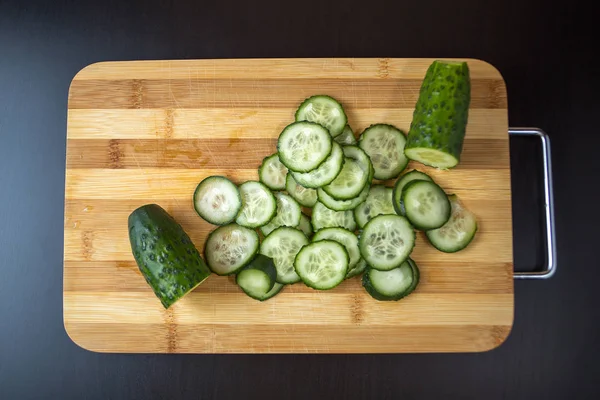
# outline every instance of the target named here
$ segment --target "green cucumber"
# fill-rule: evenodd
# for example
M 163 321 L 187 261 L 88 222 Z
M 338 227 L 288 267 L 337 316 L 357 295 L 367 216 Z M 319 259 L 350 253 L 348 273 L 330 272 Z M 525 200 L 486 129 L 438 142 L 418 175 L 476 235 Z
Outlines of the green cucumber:
M 407 296 L 413 292 L 419 283 L 420 277 L 420 273 L 417 264 L 410 258 L 409 258 L 398 267 L 387 271 L 380 271 L 369 267 L 363 275 L 362 284 L 366 291 L 375 299 L 381 301 L 397 301 Z
M 304 173 L 291 172 L 292 175 L 297 183 L 306 188 L 318 188 L 328 184 L 334 180 L 338 176 L 342 169 L 345 160 L 342 148 L 338 143 L 334 142 L 330 156 L 318 167 L 310 172 Z
M 365 200 L 354 209 L 354 213 L 355 219 L 359 227 L 362 228 L 373 218 L 378 215 L 387 214 L 394 214 L 395 212 L 392 202 L 393 189 L 382 184 L 375 184 L 370 187 L 369 192 Z
M 205 262 L 188 235 L 177 221 L 161 207 L 156 204 L 147 204 L 136 209 L 128 216 L 128 227 L 130 244 L 133 256 L 142 275 L 164 308 L 168 308 L 209 277 L 211 273 Z
M 414 180 L 422 180 L 433 181 L 433 179 L 428 175 L 420 171 L 414 169 L 407 172 L 400 177 L 396 182 L 394 186 L 393 193 L 393 205 L 395 210 L 398 215 L 403 215 L 401 210 L 400 205 L 402 190 L 406 184 Z
M 268 235 L 263 240 L 260 247 L 260 253 L 273 259 L 277 273 L 276 281 L 283 284 L 292 284 L 300 281 L 300 277 L 297 274 L 294 268 L 294 260 L 301 248 L 309 243 L 308 239 L 300 230 L 295 228 L 282 226 L 274 230 Z
M 233 223 L 227 225 L 218 227 L 209 234 L 205 242 L 204 255 L 209 268 L 217 275 L 230 275 L 235 273 L 250 262 L 254 258 L 258 251 L 259 247 L 259 237 L 256 231 Z
M 268 293 L 272 290 L 276 283 L 276 278 L 277 272 L 274 265 L 273 259 L 271 258 L 258 253 L 255 258 L 245 267 L 236 274 L 236 282 L 241 289 L 250 297 L 260 301 L 264 300 Z
M 369 172 L 364 170 L 358 161 L 347 157 L 339 175 L 329 184 L 321 188 L 328 194 L 328 195 L 337 200 L 348 200 L 357 196 L 368 183 Z
M 344 211 L 335 211 L 328 208 L 322 203 L 318 201 L 313 208 L 311 219 L 312 226 L 315 232 L 319 231 L 321 229 L 331 227 L 341 227 L 353 231 L 356 229 L 356 224 L 352 210 Z
M 415 228 L 425 231 L 439 228 L 447 222 L 451 214 L 451 205 L 447 195 L 441 187 L 432 181 L 418 180 L 413 180 L 403 187 L 400 204 L 400 210 L 408 219 Z
M 471 97 L 470 71 L 467 62 L 460 62 L 436 60 L 428 68 L 422 83 L 408 134 L 405 149 L 405 155 L 410 159 L 438 169 L 449 169 L 455 167 L 460 161 L 467 124 Z
M 281 226 L 297 227 L 300 222 L 301 213 L 302 213 L 300 204 L 291 196 L 282 192 L 276 192 L 275 195 L 276 199 L 277 209 L 275 216 L 266 224 L 260 227 L 261 232 L 266 236 L 275 229 Z
M 195 211 L 201 217 L 208 222 L 214 225 L 227 225 L 235 220 L 242 206 L 242 200 L 240 192 L 238 188 L 232 181 L 225 177 L 221 176 L 210 176 L 203 179 L 197 186 L 194 192 L 193 201 Z
M 449 220 L 440 228 L 431 230 L 425 232 L 427 238 L 434 247 L 443 252 L 450 253 L 459 251 L 467 247 L 473 239 L 478 229 L 477 219 L 474 213 L 467 209 L 457 195 L 452 194 L 448 196 L 451 206 L 451 215 Z
M 322 203 L 328 208 L 335 211 L 342 211 L 353 210 L 359 205 L 364 202 L 368 195 L 371 186 L 367 184 L 359 194 L 358 196 L 352 199 L 346 200 L 337 200 L 330 196 L 321 188 L 317 189 L 318 200 Z
M 349 261 L 348 266 L 349 270 L 354 268 L 361 258 L 357 236 L 352 232 L 343 228 L 326 228 L 318 231 L 312 239 L 313 242 L 325 239 L 336 241 L 345 247 L 349 256 Z
M 301 213 L 300 221 L 297 227 L 299 229 L 304 233 L 306 237 L 310 239 L 312 237 L 313 233 L 313 229 L 311 223 L 310 217 L 308 217 L 305 213 Z
M 242 206 L 235 221 L 239 225 L 250 228 L 256 228 L 267 224 L 275 215 L 277 210 L 275 197 L 268 187 L 262 183 L 257 181 L 246 181 L 238 187 L 242 198 Z
M 406 142 L 406 137 L 404 132 L 392 125 L 388 124 L 379 123 L 372 125 L 363 131 L 358 142 L 359 147 L 364 150 L 369 157 L 374 167 L 374 178 L 380 180 L 385 180 L 395 178 L 405 169 L 408 164 L 408 159 L 404 153 L 404 149 Z
M 349 125 L 346 125 L 344 129 L 340 135 L 334 138 L 334 140 L 338 143 L 342 145 L 355 145 L 357 142 L 354 133 Z
M 315 169 L 331 154 L 333 141 L 327 129 L 316 123 L 305 121 L 291 123 L 285 127 L 278 137 L 277 148 L 279 160 L 291 171 L 304 173 Z
M 280 161 L 277 153 L 276 153 L 264 158 L 258 170 L 259 180 L 269 188 L 273 190 L 285 190 L 286 176 L 289 170 Z
M 351 269 L 350 268 L 348 272 L 345 279 L 349 279 L 355 276 L 357 276 L 363 273 L 366 269 L 368 265 L 367 264 L 365 260 L 361 257 L 356 265 Z
M 306 99 L 299 107 L 296 112 L 295 117 L 296 121 L 309 121 L 317 123 L 326 128 L 334 138 L 341 134 L 347 123 L 347 117 L 341 104 L 336 100 L 330 96 L 324 95 L 315 95 Z
M 370 220 L 366 225 L 360 235 L 359 242 L 359 248 L 362 256 L 372 268 L 384 271 L 393 269 L 400 266 L 410 256 L 415 244 L 415 233 L 414 229 L 406 217 L 400 216 L 393 214 L 379 215 Z
M 286 179 L 286 191 L 301 205 L 305 207 L 313 207 L 317 200 L 317 191 L 314 189 L 304 187 L 297 183 L 293 177 L 291 173 L 288 173 Z
M 332 240 L 324 239 L 319 241 L 313 242 L 301 248 L 296 257 L 294 263 L 294 267 L 297 273 L 305 284 L 310 287 L 317 290 L 328 290 L 333 288 L 340 284 L 344 279 L 348 271 L 349 256 L 345 248 L 339 243 Z

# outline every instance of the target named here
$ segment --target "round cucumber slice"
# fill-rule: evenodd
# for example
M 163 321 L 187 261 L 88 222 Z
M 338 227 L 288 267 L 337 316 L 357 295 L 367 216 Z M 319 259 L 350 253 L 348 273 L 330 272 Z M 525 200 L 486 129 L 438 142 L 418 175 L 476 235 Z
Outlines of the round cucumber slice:
M 296 121 L 309 121 L 317 123 L 324 127 L 328 130 L 332 137 L 336 137 L 342 133 L 347 123 L 347 117 L 341 104 L 336 100 L 330 96 L 324 95 L 316 95 L 308 98 L 300 105 L 296 112 L 295 117 Z
M 225 177 L 221 176 L 209 176 L 202 180 L 196 187 L 193 198 L 194 208 L 198 215 L 208 222 L 214 225 L 225 225 L 234 221 L 242 206 L 242 201 L 239 189 L 232 181 Z
M 281 192 L 276 192 L 275 195 L 277 206 L 277 210 L 275 216 L 267 224 L 260 227 L 261 232 L 266 236 L 275 229 L 282 226 L 296 227 L 300 223 L 301 209 L 300 204 L 293 198 L 289 195 Z
M 266 185 L 269 188 L 273 190 L 285 190 L 286 176 L 289 170 L 280 161 L 277 153 L 276 153 L 264 158 L 258 172 L 260 181 Z
M 239 190 L 242 198 L 242 206 L 236 218 L 236 224 L 250 228 L 256 228 L 265 225 L 275 216 L 277 208 L 276 205 L 276 200 L 273 194 L 267 186 L 257 181 L 247 181 L 239 186 Z
M 318 231 L 321 229 L 331 227 L 341 227 L 353 231 L 356 229 L 356 224 L 353 212 L 349 210 L 347 211 L 335 211 L 328 208 L 322 203 L 318 201 L 313 208 L 311 219 L 311 221 L 314 231 Z
M 341 134 L 337 136 L 334 140 L 338 143 L 342 145 L 355 145 L 357 142 L 354 133 L 349 125 L 346 125 L 344 129 Z
M 324 204 L 328 208 L 335 211 L 343 211 L 352 210 L 365 201 L 369 193 L 370 189 L 370 185 L 367 184 L 359 194 L 358 196 L 352 199 L 346 200 L 337 200 L 330 196 L 321 188 L 317 189 L 318 200 Z
M 420 180 L 433 181 L 433 179 L 428 175 L 420 171 L 414 169 L 408 172 L 407 172 L 400 177 L 396 182 L 394 186 L 393 193 L 393 205 L 395 210 L 398 215 L 403 215 L 400 206 L 401 197 L 402 191 L 405 185 L 414 180 Z
M 332 152 L 328 158 L 317 168 L 307 173 L 303 173 L 291 172 L 292 175 L 297 183 L 306 188 L 318 188 L 328 184 L 334 180 L 341 171 L 345 160 L 342 148 L 339 144 L 334 142 L 332 145 Z
M 442 252 L 451 253 L 459 251 L 467 247 L 472 241 L 478 229 L 477 219 L 474 213 L 464 207 L 460 199 L 457 195 L 453 194 L 448 196 L 451 204 L 451 218 L 441 228 L 430 230 L 426 232 L 426 236 L 431 244 L 436 248 Z
M 405 169 L 408 164 L 408 159 L 404 153 L 404 148 L 406 144 L 406 136 L 400 129 L 388 124 L 375 124 L 364 130 L 359 139 L 359 145 L 369 156 L 372 162 L 375 171 L 374 178 L 380 180 L 385 180 L 395 178 Z
M 417 229 L 424 230 L 438 229 L 447 222 L 451 215 L 451 205 L 447 195 L 441 187 L 434 182 L 421 180 L 414 180 L 405 185 L 402 191 L 400 206 L 401 211 Z
M 267 293 L 271 291 L 276 282 L 275 280 L 277 272 L 272 259 L 261 254 L 257 254 L 255 258 L 245 267 L 240 270 L 236 276 L 236 282 L 241 289 L 249 296 L 258 300 L 262 300 Z
M 259 237 L 256 231 L 233 223 L 227 225 L 218 227 L 210 233 L 205 243 L 204 253 L 207 264 L 212 271 L 218 275 L 229 275 L 235 273 L 250 262 L 258 252 L 259 246 Z
M 419 269 L 414 261 L 410 257 L 398 267 L 388 271 L 379 271 L 370 267 L 363 276 L 362 285 L 370 295 L 374 298 L 381 301 L 397 301 L 407 296 L 413 292 L 419 283 L 420 277 Z
M 339 175 L 329 184 L 321 188 L 329 195 L 335 199 L 340 200 L 347 200 L 356 197 L 363 189 L 368 182 L 368 170 L 364 170 L 356 160 L 347 157 Z
M 392 202 L 393 189 L 380 184 L 371 185 L 368 195 L 365 200 L 354 209 L 354 213 L 355 219 L 359 227 L 362 228 L 373 218 L 378 215 L 387 214 L 394 214 L 395 212 Z
M 326 228 L 318 231 L 314 236 L 312 240 L 313 242 L 327 239 L 335 241 L 344 246 L 349 256 L 349 261 L 348 266 L 349 270 L 353 269 L 357 264 L 361 258 L 358 243 L 358 238 L 354 233 L 342 228 Z
M 281 162 L 290 170 L 297 172 L 308 172 L 318 167 L 330 154 L 332 150 L 332 139 L 327 129 L 316 123 L 304 121 L 300 122 L 295 122 L 285 127 L 279 136 L 277 145 L 278 155 Z
M 307 207 L 313 207 L 317 200 L 317 191 L 314 189 L 304 187 L 297 183 L 293 177 L 291 173 L 288 173 L 286 179 L 286 191 L 301 205 Z
M 268 235 L 263 240 L 260 247 L 260 253 L 273 259 L 277 273 L 276 281 L 283 284 L 291 284 L 300 281 L 300 277 L 297 274 L 294 268 L 294 261 L 297 254 L 303 246 L 309 243 L 303 232 L 295 228 L 282 226 L 274 230 Z
M 361 274 L 365 271 L 368 265 L 367 264 L 365 260 L 361 257 L 355 267 L 349 270 L 347 274 L 345 279 L 348 279 Z
M 295 259 L 294 266 L 297 273 L 305 284 L 313 289 L 322 290 L 328 290 L 333 288 L 343 281 L 348 271 L 349 256 L 345 248 L 339 243 L 335 241 L 325 239 L 306 245 L 300 250 Z
M 412 226 L 406 217 L 401 216 L 395 215 L 379 215 L 370 220 L 363 229 L 359 239 L 359 248 L 362 256 L 371 267 L 380 270 L 390 270 L 399 266 L 410 256 L 415 244 L 415 232 Z

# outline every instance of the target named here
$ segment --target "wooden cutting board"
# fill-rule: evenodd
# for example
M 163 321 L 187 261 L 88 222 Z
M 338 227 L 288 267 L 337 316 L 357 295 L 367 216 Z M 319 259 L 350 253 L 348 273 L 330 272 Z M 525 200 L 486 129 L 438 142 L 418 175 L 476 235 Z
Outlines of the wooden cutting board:
M 160 204 L 182 224 L 200 250 L 211 226 L 195 214 L 191 197 L 198 182 L 210 174 L 228 175 L 235 183 L 257 178 L 257 168 L 264 157 L 274 152 L 276 139 L 283 127 L 293 121 L 294 111 L 303 99 L 318 92 L 331 95 L 343 102 L 356 135 L 371 123 L 386 122 L 408 131 L 423 75 L 433 59 L 381 59 L 264 59 L 109 62 L 90 65 L 76 75 L 69 90 L 66 167 L 64 253 L 64 325 L 70 337 L 81 347 L 98 352 L 159 353 L 324 353 L 469 352 L 490 350 L 502 343 L 509 333 L 513 322 L 513 267 L 510 170 L 506 87 L 497 69 L 482 61 L 468 59 L 472 82 L 472 99 L 462 161 L 457 168 L 443 173 L 412 162 L 407 168 L 418 168 L 428 173 L 449 192 L 457 193 L 479 219 L 479 233 L 468 248 L 456 254 L 443 254 L 428 244 L 420 233 L 412 256 L 421 269 L 421 283 L 412 295 L 399 302 L 378 302 L 368 296 L 356 277 L 327 292 L 318 292 L 299 283 L 285 288 L 277 297 L 263 303 L 250 299 L 237 288 L 231 278 L 213 276 L 166 312 L 138 272 L 128 242 L 127 217 L 136 207 L 152 202 Z

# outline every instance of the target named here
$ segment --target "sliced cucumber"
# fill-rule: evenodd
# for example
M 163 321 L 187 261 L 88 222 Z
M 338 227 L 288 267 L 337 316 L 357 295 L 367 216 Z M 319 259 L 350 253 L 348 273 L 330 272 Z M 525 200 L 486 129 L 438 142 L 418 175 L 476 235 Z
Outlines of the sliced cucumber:
M 275 194 L 277 206 L 277 210 L 275 216 L 267 224 L 260 227 L 262 233 L 266 236 L 275 229 L 282 226 L 296 227 L 300 223 L 301 209 L 300 204 L 293 198 L 289 195 L 281 192 L 276 192 Z
M 332 150 L 332 139 L 327 129 L 316 123 L 304 121 L 292 123 L 285 127 L 279 136 L 277 146 L 279 160 L 290 170 L 297 172 L 308 172 L 318 167 L 330 154 Z
M 370 184 L 372 181 L 374 173 L 373 165 L 367 153 L 359 147 L 355 145 L 346 145 L 342 147 L 345 156 L 354 160 L 358 162 L 362 169 L 368 173 L 368 183 Z
M 408 164 L 408 159 L 404 154 L 404 149 L 406 142 L 406 136 L 400 129 L 388 124 L 375 124 L 364 130 L 359 139 L 359 145 L 369 156 L 372 162 L 375 171 L 374 178 L 380 180 L 385 180 L 395 178 L 405 169 Z
M 347 274 L 345 279 L 348 279 L 359 275 L 364 272 L 367 267 L 367 264 L 365 260 L 361 257 L 355 267 L 349 270 Z
M 338 143 L 342 145 L 353 145 L 357 143 L 354 133 L 349 125 L 346 125 L 344 129 L 341 134 L 337 136 L 334 140 Z
M 221 176 L 209 176 L 201 181 L 196 187 L 193 198 L 194 208 L 198 215 L 208 222 L 214 225 L 226 225 L 234 221 L 242 206 L 242 200 L 239 189 L 232 181 L 225 177 Z
M 263 239 L 260 248 L 260 253 L 273 259 L 277 273 L 276 281 L 283 284 L 289 284 L 301 281 L 294 268 L 294 260 L 297 254 L 303 246 L 309 243 L 308 239 L 300 230 L 295 228 L 282 226 L 274 230 Z
M 406 216 L 414 227 L 421 230 L 429 230 L 439 228 L 447 222 L 451 214 L 451 205 L 447 195 L 441 187 L 432 181 L 414 180 L 405 185 L 402 191 L 400 205 L 401 213 Z
M 353 212 L 351 211 L 335 211 L 328 208 L 320 202 L 318 200 L 313 209 L 311 219 L 312 226 L 315 232 L 321 229 L 331 227 L 341 227 L 353 231 L 356 229 L 356 224 Z
M 328 158 L 317 168 L 307 173 L 301 173 L 291 172 L 292 175 L 297 183 L 306 188 L 318 188 L 328 184 L 334 180 L 341 171 L 345 160 L 342 148 L 338 143 L 334 142 L 332 145 L 332 152 Z
M 269 188 L 273 190 L 285 190 L 286 176 L 289 170 L 280 161 L 277 153 L 276 153 L 264 158 L 258 172 L 260 181 L 266 185 Z
M 371 267 L 380 270 L 390 270 L 399 266 L 410 256 L 415 244 L 415 232 L 412 226 L 406 217 L 395 215 L 378 215 L 368 222 L 360 235 L 359 242 L 359 248 L 362 256 Z
M 348 271 L 349 256 L 345 248 L 339 243 L 335 241 L 326 239 L 311 243 L 303 247 L 298 253 L 295 259 L 294 266 L 297 273 L 305 284 L 313 289 L 322 290 L 328 290 L 333 288 L 343 281 Z
M 306 214 L 302 213 L 300 219 L 300 223 L 298 224 L 298 228 L 304 233 L 306 237 L 310 239 L 311 238 L 313 234 L 313 230 L 310 219 Z
M 403 215 L 400 207 L 400 203 L 402 191 L 405 185 L 414 180 L 420 180 L 433 181 L 433 179 L 428 175 L 420 171 L 414 169 L 408 172 L 407 172 L 400 177 L 396 182 L 393 191 L 393 205 L 395 210 L 398 215 Z
M 413 292 L 419 283 L 420 277 L 420 272 L 415 262 L 409 258 L 398 267 L 387 271 L 380 271 L 376 269 L 370 268 L 364 273 L 362 283 L 367 292 L 374 298 L 381 301 L 397 301 L 407 296 Z
M 247 181 L 239 186 L 239 190 L 242 198 L 242 206 L 235 221 L 239 225 L 250 228 L 256 228 L 265 225 L 275 216 L 277 208 L 276 200 L 273 194 L 266 185 L 257 181 Z
M 317 200 L 317 194 L 316 189 L 306 188 L 298 184 L 293 177 L 291 173 L 288 173 L 286 180 L 286 191 L 301 205 L 307 207 L 313 207 Z
M 314 236 L 312 240 L 314 242 L 326 239 L 332 240 L 337 242 L 344 246 L 349 256 L 349 261 L 348 266 L 349 270 L 353 269 L 361 259 L 357 236 L 352 232 L 343 228 L 326 228 L 318 231 Z
M 330 133 L 332 137 L 336 137 L 342 133 L 347 123 L 347 117 L 342 106 L 338 101 L 331 97 L 326 95 L 316 95 L 308 98 L 300 105 L 296 112 L 295 117 L 296 121 L 309 121 L 317 123 L 326 128 Z
M 448 196 L 451 206 L 451 215 L 449 220 L 440 228 L 427 231 L 426 236 L 431 244 L 436 248 L 442 252 L 451 253 L 459 251 L 467 247 L 473 239 L 478 229 L 477 218 L 471 211 L 464 207 L 463 203 L 457 195 L 453 194 Z
M 263 300 L 266 295 L 272 290 L 276 282 L 276 278 L 277 272 L 275 268 L 273 260 L 269 257 L 265 256 L 261 254 L 257 254 L 255 258 L 245 267 L 236 274 L 236 282 L 247 295 L 258 300 Z
M 356 197 L 363 189 L 368 182 L 368 171 L 365 171 L 356 160 L 347 157 L 339 175 L 329 184 L 322 187 L 323 190 L 329 195 L 335 199 L 340 200 L 347 200 Z
M 394 214 L 395 212 L 392 202 L 393 189 L 380 184 L 376 184 L 371 186 L 366 200 L 357 206 L 354 210 L 355 219 L 359 227 L 362 228 L 373 218 L 378 215 L 387 214 Z
M 256 231 L 233 223 L 227 225 L 218 227 L 210 233 L 205 243 L 204 253 L 207 264 L 212 271 L 218 275 L 229 275 L 235 273 L 250 262 L 258 252 L 259 246 L 259 237 Z
M 330 196 L 321 188 L 317 189 L 318 200 L 324 204 L 328 208 L 335 211 L 341 211 L 352 210 L 365 201 L 369 193 L 370 185 L 367 184 L 359 194 L 358 196 L 352 199 L 346 200 L 337 200 Z

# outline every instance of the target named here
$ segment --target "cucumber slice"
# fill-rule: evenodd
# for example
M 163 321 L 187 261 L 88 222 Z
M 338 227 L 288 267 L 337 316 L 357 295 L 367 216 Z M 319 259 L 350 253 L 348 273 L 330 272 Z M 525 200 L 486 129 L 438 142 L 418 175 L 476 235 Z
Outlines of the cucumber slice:
M 263 240 L 260 247 L 260 253 L 273 259 L 277 273 L 276 281 L 283 284 L 290 284 L 301 281 L 294 268 L 294 260 L 301 248 L 309 242 L 305 235 L 300 230 L 295 228 L 282 226 L 274 230 L 268 235 Z
M 296 227 L 300 222 L 300 218 L 302 211 L 299 203 L 289 195 L 281 192 L 276 192 L 275 194 L 277 206 L 277 210 L 274 218 L 265 225 L 260 227 L 261 232 L 266 236 L 272 232 L 275 229 L 282 226 Z
M 210 233 L 205 243 L 204 253 L 207 264 L 212 271 L 218 275 L 229 275 L 235 273 L 250 262 L 258 252 L 259 246 L 259 237 L 256 231 L 233 223 L 227 225 L 218 227 Z
M 449 220 L 440 228 L 427 231 L 426 236 L 433 246 L 442 252 L 451 253 L 459 251 L 467 247 L 472 241 L 478 229 L 477 218 L 471 211 L 464 207 L 463 203 L 457 195 L 453 194 L 448 196 L 451 206 L 451 215 Z
M 398 215 L 403 215 L 401 210 L 400 203 L 402 191 L 405 185 L 414 180 L 420 180 L 433 181 L 433 179 L 428 175 L 420 171 L 414 169 L 404 174 L 397 180 L 393 190 L 393 205 L 395 210 Z
M 283 288 L 286 285 L 276 282 L 275 283 L 272 289 L 259 299 L 257 300 L 264 301 L 265 301 L 276 296 Z
M 312 240 L 314 242 L 326 239 L 332 240 L 337 242 L 344 246 L 349 256 L 348 269 L 351 270 L 356 266 L 361 257 L 357 237 L 354 233 L 343 228 L 326 228 L 318 231 L 314 236 Z
M 235 221 L 239 225 L 250 228 L 256 228 L 265 225 L 275 216 L 277 208 L 276 204 L 276 200 L 273 194 L 266 185 L 257 181 L 247 181 L 239 186 L 239 190 L 242 198 L 242 206 Z
M 296 111 L 295 118 L 296 121 L 309 121 L 317 123 L 324 127 L 328 130 L 332 137 L 336 137 L 342 133 L 347 123 L 347 117 L 342 106 L 338 101 L 331 97 L 326 95 L 316 95 L 310 97 L 303 102 Z
M 303 247 L 298 253 L 295 259 L 294 266 L 297 273 L 305 284 L 313 289 L 322 290 L 328 290 L 333 288 L 343 281 L 348 271 L 349 256 L 344 246 L 335 241 L 326 239 L 311 243 Z
M 365 260 L 361 257 L 355 267 L 349 270 L 347 274 L 345 279 L 349 279 L 355 276 L 357 276 L 361 274 L 366 270 L 367 266 L 367 264 Z
M 365 201 L 369 193 L 370 187 L 368 183 L 359 194 L 358 196 L 352 199 L 346 200 L 337 200 L 330 196 L 321 188 L 317 189 L 318 200 L 324 204 L 328 208 L 335 211 L 341 211 L 352 210 Z
M 300 223 L 298 224 L 298 228 L 304 233 L 306 237 L 310 239 L 311 238 L 313 234 L 313 230 L 310 219 L 305 213 L 302 213 L 300 219 Z
M 366 200 L 357 206 L 354 210 L 355 219 L 359 227 L 362 228 L 373 218 L 378 215 L 387 214 L 394 214 L 395 212 L 392 202 L 393 189 L 380 184 L 376 184 L 371 186 Z
M 329 195 L 335 199 L 340 200 L 347 200 L 356 197 L 363 189 L 368 182 L 368 171 L 365 171 L 356 160 L 347 157 L 339 175 L 329 184 L 322 187 L 323 190 Z
M 358 162 L 362 169 L 368 173 L 368 181 L 370 184 L 373 178 L 374 171 L 372 162 L 367 153 L 359 147 L 355 145 L 346 145 L 342 147 L 345 156 L 354 160 Z
M 332 150 L 332 139 L 327 129 L 316 123 L 304 121 L 292 123 L 285 127 L 279 136 L 277 146 L 279 160 L 290 170 L 297 172 L 308 172 L 318 167 L 330 154 Z
M 397 301 L 407 296 L 413 292 L 419 283 L 420 277 L 420 272 L 415 262 L 409 258 L 398 267 L 388 271 L 381 271 L 371 268 L 364 273 L 362 282 L 363 286 L 370 295 L 377 300 L 384 301 Z
M 291 173 L 288 173 L 286 180 L 286 191 L 301 205 L 307 207 L 313 207 L 317 200 L 317 194 L 316 189 L 306 188 L 298 184 L 293 177 Z
M 289 170 L 280 161 L 277 153 L 276 153 L 264 158 L 259 169 L 259 180 L 272 190 L 285 190 L 286 176 Z
M 385 180 L 395 178 L 405 169 L 408 164 L 408 159 L 404 154 L 404 149 L 406 142 L 406 136 L 400 129 L 388 124 L 375 124 L 364 130 L 359 139 L 359 145 L 369 156 L 372 162 L 375 171 L 374 178 L 380 180 Z
M 338 143 L 342 145 L 355 145 L 357 142 L 353 132 L 349 125 L 346 125 L 344 129 L 341 134 L 334 138 L 334 140 Z
M 400 205 L 401 213 L 406 216 L 414 227 L 421 230 L 429 230 L 439 228 L 447 222 L 451 214 L 451 205 L 447 195 L 441 187 L 432 181 L 415 180 L 406 184 L 402 191 Z
M 328 158 L 317 168 L 307 173 L 301 173 L 291 172 L 292 175 L 297 183 L 306 188 L 318 188 L 328 184 L 334 180 L 341 171 L 344 163 L 344 154 L 342 148 L 338 143 L 334 142 L 332 145 L 332 152 Z
M 275 284 L 277 272 L 272 259 L 261 254 L 257 254 L 253 260 L 236 275 L 236 282 L 241 289 L 249 296 L 257 300 L 263 300 L 266 295 L 271 291 Z
M 398 267 L 410 256 L 415 244 L 415 232 L 412 226 L 406 217 L 395 215 L 378 215 L 369 221 L 364 228 L 359 239 L 359 247 L 361 255 L 372 268 L 385 271 Z
M 311 221 L 314 231 L 318 231 L 321 229 L 331 227 L 339 227 L 354 231 L 356 227 L 353 211 L 335 211 L 328 208 L 320 202 L 318 201 L 315 205 L 312 211 Z
M 194 208 L 198 215 L 208 222 L 214 225 L 226 225 L 234 221 L 242 206 L 242 201 L 239 189 L 232 181 L 225 177 L 221 176 L 209 176 L 202 180 L 196 187 L 193 198 Z

